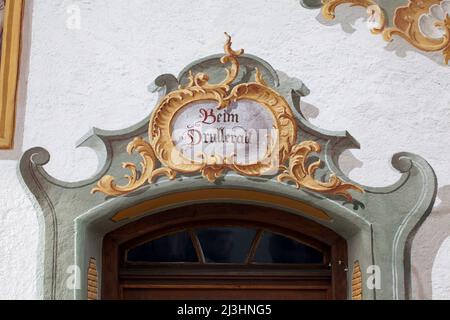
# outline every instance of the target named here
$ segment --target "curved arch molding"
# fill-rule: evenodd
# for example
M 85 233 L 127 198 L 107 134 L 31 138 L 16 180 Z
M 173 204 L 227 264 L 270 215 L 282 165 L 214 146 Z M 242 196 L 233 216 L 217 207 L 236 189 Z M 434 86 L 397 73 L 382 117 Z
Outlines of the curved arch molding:
M 307 8 L 321 8 L 323 17 L 328 20 L 333 20 L 335 17 L 335 11 L 337 7 L 344 4 L 366 8 L 368 16 L 368 23 L 372 33 L 377 34 L 381 34 L 386 41 L 393 41 L 395 37 L 400 37 L 416 48 L 423 51 L 430 52 L 442 52 L 445 64 L 449 64 L 450 56 L 450 0 L 444 0 L 337 0 L 300 0 L 301 4 Z
M 276 70 L 260 58 L 228 48 L 230 56 L 214 55 L 192 62 L 177 76 L 167 74 L 159 76 L 151 87 L 162 95 L 157 109 L 164 115 L 168 96 L 174 101 L 167 110 L 177 109 L 184 93 L 189 98 L 211 94 L 224 107 L 234 91 L 239 97 L 253 91 L 270 98 L 267 103 L 268 109 L 275 107 L 284 114 L 280 126 L 289 125 L 293 130 L 285 133 L 288 138 L 277 151 L 285 162 L 271 175 L 256 174 L 265 168 L 259 164 L 254 167 L 237 167 L 231 161 L 226 168 L 212 162 L 198 163 L 195 168 L 181 168 L 160 154 L 162 142 L 172 148 L 170 141 L 158 139 L 158 127 L 166 128 L 166 118 L 153 122 L 158 116 L 154 114 L 138 120 L 135 126 L 118 131 L 107 131 L 94 128 L 80 140 L 80 146 L 93 148 L 100 160 L 100 170 L 90 179 L 73 183 L 61 181 L 49 175 L 45 168 L 51 157 L 45 149 L 37 146 L 25 152 L 19 163 L 19 172 L 23 183 L 38 209 L 43 234 L 40 245 L 44 247 L 43 292 L 46 299 L 86 299 L 94 297 L 95 279 L 87 277 L 95 259 L 98 274 L 101 279 L 102 261 L 102 243 L 104 235 L 132 221 L 169 209 L 197 203 L 245 203 L 277 208 L 311 219 L 333 230 L 345 238 L 348 244 L 348 261 L 359 261 L 362 278 L 370 265 L 378 265 L 381 271 L 381 288 L 368 289 L 362 282 L 361 294 L 364 299 L 403 299 L 409 296 L 409 243 L 414 232 L 431 211 L 436 193 L 436 178 L 430 165 L 420 156 L 405 152 L 393 155 L 392 166 L 402 174 L 397 183 L 383 188 L 375 188 L 358 184 L 345 175 L 339 167 L 338 158 L 346 149 L 359 148 L 358 142 L 347 132 L 332 132 L 315 127 L 301 114 L 300 99 L 310 92 L 302 81 L 280 81 Z M 74 265 L 80 267 L 80 284 L 74 289 L 65 285 Z M 349 274 L 348 297 L 352 298 L 351 278 Z M 98 280 L 98 294 L 101 299 L 101 280 Z M 344 267 L 336 262 L 332 268 Z M 131 176 L 122 177 L 131 170 Z

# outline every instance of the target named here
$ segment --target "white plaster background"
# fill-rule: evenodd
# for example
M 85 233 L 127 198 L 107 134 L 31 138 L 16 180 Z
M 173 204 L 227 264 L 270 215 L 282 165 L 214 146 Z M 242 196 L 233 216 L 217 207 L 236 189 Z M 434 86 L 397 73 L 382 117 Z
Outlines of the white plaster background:
M 319 18 L 319 11 L 302 8 L 297 0 L 248 0 L 244 1 L 120 0 L 39 1 L 27 0 L 26 24 L 30 27 L 24 39 L 24 54 L 21 74 L 16 149 L 11 152 L 0 151 L 0 299 L 39 299 L 38 283 L 42 279 L 38 262 L 38 223 L 35 210 L 20 185 L 15 171 L 18 155 L 30 147 L 42 146 L 48 149 L 52 158 L 46 169 L 57 178 L 72 181 L 83 179 L 93 174 L 97 166 L 96 156 L 89 148 L 74 149 L 75 142 L 93 126 L 105 129 L 120 129 L 135 123 L 151 111 L 157 100 L 156 94 L 149 93 L 146 88 L 161 73 L 178 73 L 185 65 L 198 58 L 221 51 L 224 40 L 223 31 L 228 31 L 234 38 L 234 46 L 265 59 L 277 69 L 304 81 L 313 93 L 304 100 L 304 108 L 314 124 L 330 130 L 347 130 L 360 141 L 362 148 L 346 155 L 344 167 L 353 168 L 349 175 L 358 182 L 375 186 L 383 186 L 394 182 L 399 176 L 389 165 L 393 154 L 400 151 L 414 152 L 425 157 L 436 171 L 441 189 L 436 209 L 418 232 L 413 247 L 414 298 L 450 298 L 450 186 L 449 149 L 450 131 L 450 66 L 443 66 L 441 54 L 422 54 L 398 39 L 391 45 L 367 31 L 364 10 L 343 6 L 338 9 L 336 22 L 326 23 Z M 78 4 L 81 11 L 81 30 L 71 30 L 66 27 L 69 4 Z

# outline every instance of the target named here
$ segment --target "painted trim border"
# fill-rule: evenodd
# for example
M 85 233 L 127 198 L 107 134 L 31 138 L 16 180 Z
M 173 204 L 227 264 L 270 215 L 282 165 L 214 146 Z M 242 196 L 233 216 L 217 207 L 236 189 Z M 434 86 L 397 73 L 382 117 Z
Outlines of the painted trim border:
M 0 68 L 0 149 L 13 149 L 15 126 L 16 102 L 19 72 L 21 45 L 21 36 L 24 6 L 24 0 L 11 0 L 5 2 L 5 13 Z
M 130 207 L 115 214 L 110 220 L 117 222 L 124 220 L 142 216 L 150 210 L 157 208 L 162 208 L 174 203 L 182 203 L 191 200 L 201 201 L 222 200 L 236 200 L 261 201 L 278 205 L 285 208 L 302 212 L 311 217 L 327 221 L 331 220 L 330 216 L 322 210 L 314 207 L 302 202 L 286 197 L 259 191 L 235 189 L 202 189 L 176 193 L 148 200 L 137 205 Z

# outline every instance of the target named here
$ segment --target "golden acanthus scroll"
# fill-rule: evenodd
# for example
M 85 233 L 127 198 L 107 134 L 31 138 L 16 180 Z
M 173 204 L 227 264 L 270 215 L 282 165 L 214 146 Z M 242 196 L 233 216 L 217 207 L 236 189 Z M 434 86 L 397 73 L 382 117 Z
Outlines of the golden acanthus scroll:
M 418 49 L 429 52 L 442 51 L 445 63 L 448 64 L 450 57 L 450 18 L 447 11 L 442 17 L 434 17 L 435 21 L 434 26 L 442 31 L 442 36 L 438 38 L 431 37 L 423 32 L 420 25 L 422 17 L 431 13 L 432 8 L 443 4 L 444 0 L 409 0 L 406 5 L 397 7 L 394 14 L 392 27 L 387 27 L 385 13 L 376 0 L 323 0 L 322 15 L 328 20 L 334 19 L 336 7 L 343 4 L 349 4 L 353 6 L 360 6 L 366 8 L 370 17 L 376 17 L 377 26 L 375 26 L 370 30 L 374 33 L 382 34 L 385 41 L 392 41 L 394 36 L 398 36 L 402 38 Z
M 138 152 L 143 159 L 140 172 L 134 163 L 124 163 L 123 168 L 129 169 L 132 174 L 125 176 L 129 182 L 124 185 L 118 185 L 112 176 L 104 176 L 91 193 L 101 192 L 107 195 L 118 196 L 132 192 L 144 185 L 153 183 L 159 176 L 165 176 L 172 181 L 179 174 L 187 174 L 199 172 L 210 182 L 214 182 L 227 171 L 231 170 L 245 176 L 260 176 L 271 170 L 279 173 L 277 181 L 284 182 L 292 181 L 298 188 L 304 188 L 317 192 L 332 195 L 339 195 L 350 201 L 353 199 L 348 190 L 364 191 L 354 184 L 345 182 L 332 173 L 328 182 L 315 179 L 315 172 L 322 165 L 320 160 L 308 165 L 310 154 L 321 152 L 321 146 L 315 141 L 304 141 L 297 145 L 297 127 L 293 114 L 287 101 L 265 83 L 260 72 L 257 69 L 254 82 L 238 84 L 231 89 L 231 85 L 238 75 L 240 67 L 238 57 L 243 54 L 243 50 L 236 51 L 232 49 L 231 37 L 226 34 L 225 55 L 221 60 L 222 64 L 230 64 L 224 80 L 218 84 L 210 84 L 206 73 L 190 74 L 188 84 L 166 95 L 160 102 L 153 113 L 149 125 L 149 143 L 140 137 L 135 138 L 127 147 L 128 154 Z M 226 157 L 215 155 L 204 155 L 195 161 L 186 157 L 177 147 L 172 138 L 172 127 L 175 116 L 194 103 L 202 101 L 214 101 L 218 110 L 226 109 L 239 101 L 254 101 L 269 112 L 273 120 L 273 126 L 277 133 L 277 143 L 268 144 L 264 159 L 246 164 L 239 163 L 233 154 Z M 278 160 L 276 164 L 270 160 L 275 153 Z

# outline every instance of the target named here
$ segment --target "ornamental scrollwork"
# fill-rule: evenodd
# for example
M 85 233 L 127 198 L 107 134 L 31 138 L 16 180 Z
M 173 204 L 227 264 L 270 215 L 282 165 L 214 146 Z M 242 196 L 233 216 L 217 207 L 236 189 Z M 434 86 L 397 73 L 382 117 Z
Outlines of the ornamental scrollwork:
M 275 120 L 274 126 L 279 132 L 279 143 L 278 156 L 281 162 L 285 161 L 292 146 L 295 142 L 297 134 L 296 124 L 289 106 L 285 99 L 266 85 L 259 71 L 256 70 L 255 82 L 239 84 L 230 90 L 230 86 L 236 78 L 240 68 L 238 57 L 243 54 L 244 50 L 233 51 L 231 47 L 231 39 L 227 34 L 227 41 L 224 48 L 226 54 L 221 60 L 222 64 L 230 63 L 231 67 L 226 70 L 226 78 L 219 84 L 210 84 L 208 75 L 200 72 L 194 76 L 191 72 L 188 85 L 167 95 L 156 108 L 150 120 L 149 133 L 149 140 L 158 158 L 164 166 L 172 168 L 181 173 L 201 172 L 204 177 L 213 182 L 226 170 L 233 170 L 248 176 L 256 176 L 273 169 L 270 162 L 265 163 L 261 162 L 247 165 L 241 165 L 236 162 L 234 157 L 228 157 L 221 159 L 216 156 L 204 156 L 201 161 L 193 161 L 185 157 L 180 150 L 176 148 L 172 140 L 171 123 L 174 116 L 186 106 L 196 101 L 216 101 L 218 110 L 230 107 L 231 103 L 241 100 L 250 100 L 258 102 L 270 112 Z M 272 154 L 276 146 L 272 144 L 272 150 L 268 150 L 268 154 Z
M 107 195 L 118 196 L 132 192 L 144 185 L 153 183 L 158 177 L 165 176 L 171 181 L 179 174 L 191 174 L 199 172 L 210 182 L 215 182 L 227 171 L 232 171 L 245 176 L 260 176 L 272 172 L 280 182 L 294 181 L 298 188 L 304 188 L 321 193 L 342 196 L 348 200 L 353 199 L 348 190 L 364 191 L 357 186 L 345 182 L 332 173 L 328 182 L 316 181 L 315 174 L 321 163 L 317 162 L 307 167 L 311 153 L 319 153 L 322 149 L 317 142 L 307 141 L 297 144 L 297 124 L 289 104 L 283 97 L 265 83 L 261 73 L 256 68 L 254 81 L 231 86 L 239 74 L 240 66 L 238 57 L 243 54 L 244 50 L 233 50 L 230 36 L 226 33 L 227 39 L 224 48 L 225 53 L 220 63 L 230 65 L 223 80 L 217 84 L 211 84 L 206 73 L 189 74 L 189 80 L 187 85 L 167 94 L 159 103 L 152 114 L 149 124 L 148 141 L 138 137 L 129 144 L 127 150 L 129 154 L 136 152 L 143 158 L 139 169 L 134 163 L 124 163 L 123 168 L 130 170 L 130 174 L 124 177 L 128 180 L 125 185 L 118 185 L 114 177 L 105 175 L 97 184 L 92 193 L 101 192 Z M 241 100 L 255 102 L 270 114 L 272 124 L 277 133 L 276 139 L 269 138 L 263 158 L 249 163 L 242 163 L 237 160 L 235 155 L 202 154 L 195 159 L 188 158 L 175 144 L 172 133 L 174 120 L 178 114 L 194 102 L 205 101 L 214 101 L 217 110 L 224 110 Z M 278 161 L 271 161 L 274 156 Z
M 352 6 L 358 6 L 366 8 L 369 16 L 377 20 L 375 25 L 371 27 L 371 32 L 375 34 L 381 33 L 385 25 L 386 20 L 385 15 L 383 11 L 377 4 L 374 0 L 323 0 L 322 13 L 323 17 L 328 20 L 333 20 L 335 17 L 335 11 L 338 6 L 344 4 L 349 4 Z
M 444 61 L 447 65 L 450 59 L 450 1 L 446 0 L 409 0 L 407 4 L 396 8 L 393 17 L 392 26 L 387 26 L 385 13 L 376 0 L 323 0 L 322 13 L 323 17 L 328 20 L 334 19 L 336 7 L 343 4 L 349 4 L 352 6 L 360 6 L 366 8 L 371 22 L 371 31 L 377 34 L 381 34 L 386 41 L 392 41 L 396 35 L 402 38 L 418 49 L 429 52 L 443 51 Z M 435 37 L 425 33 L 423 29 L 424 19 L 427 15 L 431 17 L 428 21 L 432 28 L 437 28 L 441 33 L 439 37 Z
M 344 182 L 334 174 L 331 174 L 329 180 L 324 182 L 315 179 L 315 174 L 318 168 L 322 165 L 322 161 L 318 160 L 308 165 L 308 159 L 312 153 L 321 153 L 321 147 L 317 142 L 311 141 L 305 141 L 295 146 L 291 149 L 289 164 L 288 166 L 282 166 L 283 172 L 277 177 L 280 182 L 290 181 L 294 183 L 298 189 L 303 187 L 316 192 L 334 195 L 339 195 L 345 197 L 348 201 L 352 201 L 352 197 L 348 191 L 349 190 L 355 190 L 360 192 L 364 192 L 361 188 L 353 184 Z
M 175 179 L 176 173 L 171 169 L 162 167 L 157 169 L 157 161 L 158 161 L 152 148 L 145 140 L 140 137 L 137 137 L 127 145 L 127 151 L 130 156 L 133 152 L 137 152 L 142 157 L 142 161 L 140 164 L 142 171 L 139 171 L 137 167 L 134 163 L 127 162 L 122 164 L 122 168 L 130 170 L 130 174 L 125 176 L 128 181 L 126 185 L 121 186 L 117 185 L 115 178 L 109 175 L 103 177 L 98 183 L 96 187 L 92 189 L 92 193 L 101 192 L 113 196 L 119 196 L 131 192 L 148 183 L 150 184 L 154 182 L 157 177 L 165 175 L 171 180 Z

